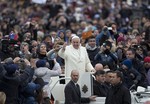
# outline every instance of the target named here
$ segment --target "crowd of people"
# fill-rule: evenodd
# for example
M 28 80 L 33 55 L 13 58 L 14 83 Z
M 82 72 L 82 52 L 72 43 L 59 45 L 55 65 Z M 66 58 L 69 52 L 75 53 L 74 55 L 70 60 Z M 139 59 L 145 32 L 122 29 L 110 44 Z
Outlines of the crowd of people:
M 72 74 L 72 70 L 77 70 L 81 76 L 85 72 L 90 72 L 95 75 L 93 81 L 94 79 L 93 89 L 94 95 L 102 97 L 111 96 L 116 85 L 127 87 L 122 89 L 126 91 L 132 89 L 136 90 L 137 86 L 142 86 L 146 88 L 150 85 L 150 0 L 49 0 L 44 4 L 37 4 L 32 2 L 32 0 L 1 0 L 0 5 L 1 12 L 0 15 L 0 61 L 1 59 L 0 68 L 0 90 L 5 98 L 5 104 L 50 104 L 51 95 L 49 86 L 51 77 L 63 74 L 68 77 Z M 114 78 L 119 81 L 117 83 L 113 82 Z M 122 76 L 117 71 L 121 72 Z M 91 100 L 94 100 L 93 95 Z M 111 100 L 107 98 L 106 100 Z M 111 104 L 107 102 L 106 104 Z

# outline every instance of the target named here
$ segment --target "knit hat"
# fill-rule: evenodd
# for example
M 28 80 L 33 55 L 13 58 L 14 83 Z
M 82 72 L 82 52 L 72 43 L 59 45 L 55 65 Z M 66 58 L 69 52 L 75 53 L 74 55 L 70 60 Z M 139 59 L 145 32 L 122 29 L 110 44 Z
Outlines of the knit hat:
M 17 64 L 7 64 L 5 65 L 4 66 L 4 67 L 6 71 L 8 74 L 12 74 L 16 72 L 16 70 L 19 70 L 19 68 Z
M 7 64 L 13 64 L 14 63 L 12 58 L 10 56 L 9 58 L 7 58 L 3 61 Z
M 129 69 L 133 68 L 132 67 L 132 61 L 128 59 L 125 60 L 121 63 L 124 65 Z
M 121 36 L 117 38 L 117 42 L 125 41 L 124 37 Z
M 57 35 L 59 38 L 61 33 L 66 33 L 65 32 L 64 30 L 59 30 L 57 34 Z M 65 35 L 66 34 L 64 34 L 64 35 Z
M 35 92 L 34 94 L 35 90 L 39 90 L 40 89 L 40 85 L 38 84 L 36 84 L 32 82 L 31 82 L 29 83 L 28 83 L 26 87 L 24 89 L 24 93 L 28 96 L 34 96 Z
M 66 33 L 71 32 L 71 31 L 72 30 L 68 29 L 64 32 Z
M 46 60 L 41 59 L 36 62 L 36 66 L 37 68 L 41 67 L 45 67 L 46 65 Z
M 34 81 L 35 84 L 39 84 L 41 88 L 48 84 L 48 82 L 43 82 L 45 81 L 41 78 L 36 78 Z
M 146 63 L 146 62 L 150 63 L 150 56 L 148 56 L 144 58 L 144 62 Z

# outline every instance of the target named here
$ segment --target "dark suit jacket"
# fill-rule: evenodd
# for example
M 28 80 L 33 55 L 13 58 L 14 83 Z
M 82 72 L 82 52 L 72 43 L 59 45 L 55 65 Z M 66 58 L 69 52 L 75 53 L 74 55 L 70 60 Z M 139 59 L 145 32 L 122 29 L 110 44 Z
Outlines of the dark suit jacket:
M 94 80 L 93 87 L 93 91 L 95 96 L 96 95 L 99 97 L 106 97 L 109 89 L 105 84 L 106 83 L 99 83 L 98 81 Z
M 88 103 L 90 102 L 90 99 L 88 98 L 81 98 L 81 94 L 79 89 L 80 89 L 78 85 L 78 88 L 76 87 L 73 81 L 70 81 L 66 86 L 64 91 L 65 93 L 65 104 L 75 104 Z

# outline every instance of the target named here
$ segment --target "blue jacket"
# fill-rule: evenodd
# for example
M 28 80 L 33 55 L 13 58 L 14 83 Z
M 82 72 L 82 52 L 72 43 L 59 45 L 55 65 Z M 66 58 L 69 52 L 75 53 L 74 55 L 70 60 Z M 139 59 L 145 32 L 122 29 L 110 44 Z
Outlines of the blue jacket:
M 117 56 L 114 54 L 110 52 L 109 54 L 105 54 L 103 51 L 102 53 L 98 53 L 95 57 L 95 59 L 94 57 L 95 61 L 104 65 L 108 65 L 110 68 L 114 70 L 115 66 L 117 62 Z
M 98 46 L 102 45 L 100 43 L 100 41 L 105 41 L 106 40 L 102 40 L 102 38 L 105 34 L 104 35 L 104 31 L 101 31 L 99 35 L 96 36 L 96 45 Z M 111 35 L 109 31 L 108 30 L 106 34 L 107 38 L 108 40 L 110 36 L 111 38 Z M 104 42 L 102 42 L 102 43 L 103 43 Z

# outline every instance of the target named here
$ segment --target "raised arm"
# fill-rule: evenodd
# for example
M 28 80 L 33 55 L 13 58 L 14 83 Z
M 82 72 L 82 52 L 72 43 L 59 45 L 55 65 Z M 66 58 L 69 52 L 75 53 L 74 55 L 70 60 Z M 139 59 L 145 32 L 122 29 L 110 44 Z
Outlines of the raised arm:
M 65 52 L 67 44 L 66 41 L 63 45 L 63 47 L 58 51 L 58 55 L 62 58 L 64 59 L 65 57 Z

